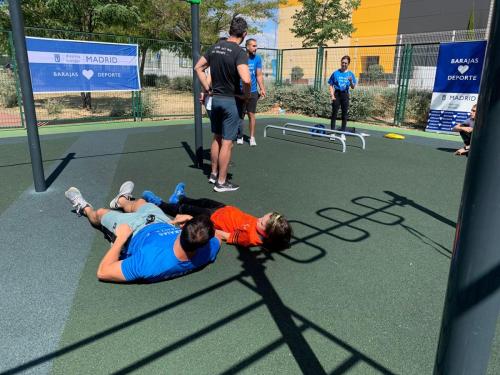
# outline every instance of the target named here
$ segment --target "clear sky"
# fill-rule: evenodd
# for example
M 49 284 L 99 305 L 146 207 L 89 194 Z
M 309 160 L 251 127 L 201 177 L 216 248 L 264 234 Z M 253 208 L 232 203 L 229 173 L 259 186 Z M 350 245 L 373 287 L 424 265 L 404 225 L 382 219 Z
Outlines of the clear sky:
M 251 35 L 249 36 L 257 39 L 258 47 L 263 48 L 276 48 L 276 37 L 277 23 L 273 20 L 268 20 L 261 22 L 253 22 L 254 24 L 258 24 L 262 30 L 262 33 Z M 252 23 L 252 21 L 249 22 Z

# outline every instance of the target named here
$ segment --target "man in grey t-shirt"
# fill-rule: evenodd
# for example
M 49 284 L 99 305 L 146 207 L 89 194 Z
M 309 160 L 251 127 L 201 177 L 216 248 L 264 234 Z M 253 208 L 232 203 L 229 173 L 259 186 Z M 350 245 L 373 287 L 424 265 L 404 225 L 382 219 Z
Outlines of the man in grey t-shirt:
M 214 190 L 218 192 L 232 191 L 237 190 L 239 186 L 226 180 L 233 144 L 236 139 L 240 122 L 243 117 L 242 100 L 248 99 L 250 95 L 250 86 L 251 80 L 248 65 L 248 56 L 240 46 L 247 34 L 247 23 L 242 17 L 234 17 L 231 23 L 228 40 L 222 40 L 210 47 L 205 55 L 200 58 L 194 69 L 204 90 L 213 97 L 210 117 L 212 130 L 214 135 L 211 147 L 211 173 L 208 181 L 215 184 Z M 210 67 L 211 83 L 211 88 L 204 72 Z M 243 84 L 240 88 L 240 79 Z

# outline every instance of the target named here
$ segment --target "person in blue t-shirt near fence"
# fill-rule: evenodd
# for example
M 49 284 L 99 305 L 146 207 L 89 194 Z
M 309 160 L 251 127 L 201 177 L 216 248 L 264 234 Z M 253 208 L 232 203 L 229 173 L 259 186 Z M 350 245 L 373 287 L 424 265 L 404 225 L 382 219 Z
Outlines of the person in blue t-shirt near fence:
M 342 124 L 340 130 L 342 131 L 346 131 L 347 122 L 349 105 L 349 90 L 354 89 L 357 82 L 355 75 L 348 69 L 350 62 L 350 57 L 347 55 L 342 57 L 341 62 L 341 68 L 333 72 L 328 81 L 332 104 L 331 129 L 335 131 L 336 123 L 336 118 L 340 107 L 342 111 Z
M 257 41 L 252 38 L 246 40 L 246 44 L 245 45 L 248 56 L 248 64 L 251 80 L 251 92 L 250 97 L 244 105 L 244 111 L 248 116 L 250 137 L 249 142 L 250 146 L 256 146 L 255 136 L 256 118 L 255 116 L 256 112 L 257 103 L 260 97 L 265 98 L 266 94 L 262 71 L 262 57 L 256 54 L 257 50 Z M 243 144 L 243 134 L 244 118 L 241 122 L 238 134 L 237 144 Z
M 94 227 L 100 228 L 111 237 L 113 244 L 102 259 L 98 267 L 97 276 L 99 280 L 109 282 L 156 282 L 181 276 L 201 269 L 214 261 L 220 249 L 221 243 L 215 236 L 215 230 L 213 224 L 208 216 L 196 217 L 184 223 L 181 230 L 174 225 L 178 224 L 166 216 L 160 208 L 142 199 L 132 200 L 133 182 L 127 181 L 121 185 L 118 195 L 110 202 L 111 210 L 102 208 L 95 210 L 83 197 L 79 190 L 74 187 L 69 188 L 65 193 L 66 198 L 70 201 L 78 215 L 84 215 Z

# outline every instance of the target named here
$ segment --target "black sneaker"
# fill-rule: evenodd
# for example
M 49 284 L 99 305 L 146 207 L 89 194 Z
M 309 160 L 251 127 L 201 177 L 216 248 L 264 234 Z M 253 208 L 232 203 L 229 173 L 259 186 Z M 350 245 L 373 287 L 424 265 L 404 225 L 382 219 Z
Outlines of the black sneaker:
M 234 191 L 239 189 L 239 186 L 233 183 L 227 181 L 223 183 L 222 184 L 217 181 L 215 184 L 214 189 L 214 191 L 219 192 L 221 192 Z
M 208 182 L 212 184 L 215 184 L 217 180 L 217 174 L 215 174 L 211 173 L 209 177 Z

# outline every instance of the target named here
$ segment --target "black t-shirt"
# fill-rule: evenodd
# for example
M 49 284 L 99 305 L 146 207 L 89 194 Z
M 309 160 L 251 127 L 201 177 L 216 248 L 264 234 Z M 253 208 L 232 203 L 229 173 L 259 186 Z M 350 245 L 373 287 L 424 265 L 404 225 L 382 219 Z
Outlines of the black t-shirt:
M 248 55 L 236 42 L 221 41 L 210 47 L 206 54 L 204 56 L 210 67 L 210 71 L 212 82 L 212 91 L 214 95 L 229 96 L 239 95 L 242 93 L 240 85 L 240 77 L 237 70 L 237 66 L 243 64 L 248 64 Z

